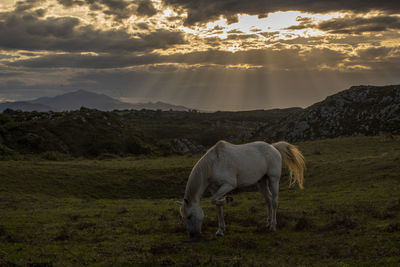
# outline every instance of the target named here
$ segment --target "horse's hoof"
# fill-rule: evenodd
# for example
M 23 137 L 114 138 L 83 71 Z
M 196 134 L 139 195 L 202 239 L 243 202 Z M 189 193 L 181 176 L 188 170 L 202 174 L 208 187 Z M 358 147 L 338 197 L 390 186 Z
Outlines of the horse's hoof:
M 218 230 L 216 233 L 217 238 L 218 237 L 222 237 L 223 236 L 223 232 Z

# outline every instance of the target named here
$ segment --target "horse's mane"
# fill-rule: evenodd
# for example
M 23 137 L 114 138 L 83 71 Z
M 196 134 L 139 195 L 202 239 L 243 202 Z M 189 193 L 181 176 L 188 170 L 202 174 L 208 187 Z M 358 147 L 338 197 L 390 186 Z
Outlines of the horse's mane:
M 192 200 L 195 195 L 201 188 L 201 187 L 204 183 L 204 179 L 207 179 L 210 173 L 212 161 L 213 161 L 213 149 L 210 149 L 206 154 L 201 157 L 199 161 L 196 163 L 191 172 L 186 186 L 184 198 L 185 199 L 189 201 Z

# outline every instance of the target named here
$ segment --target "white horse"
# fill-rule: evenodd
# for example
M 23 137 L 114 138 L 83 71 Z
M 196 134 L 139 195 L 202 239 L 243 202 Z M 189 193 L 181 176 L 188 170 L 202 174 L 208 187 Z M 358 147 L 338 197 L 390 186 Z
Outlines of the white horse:
M 200 200 L 207 187 L 212 192 L 211 203 L 216 205 L 218 216 L 218 226 L 217 236 L 222 236 L 225 229 L 225 224 L 223 214 L 223 206 L 226 202 L 225 195 L 233 189 L 252 185 L 256 184 L 263 195 L 267 204 L 268 215 L 267 224 L 270 231 L 276 231 L 276 212 L 278 205 L 278 200 L 279 182 L 281 174 L 282 164 L 282 159 L 286 164 L 290 172 L 290 186 L 297 182 L 300 188 L 303 188 L 305 164 L 303 155 L 297 147 L 291 144 L 282 141 L 271 145 L 260 141 L 239 145 L 235 145 L 224 141 L 220 141 L 207 151 L 205 155 L 196 163 L 192 170 L 187 183 L 183 202 L 176 202 L 181 206 L 180 211 L 186 225 L 187 232 L 191 237 L 201 233 L 201 227 L 204 216 L 204 214 L 200 206 Z

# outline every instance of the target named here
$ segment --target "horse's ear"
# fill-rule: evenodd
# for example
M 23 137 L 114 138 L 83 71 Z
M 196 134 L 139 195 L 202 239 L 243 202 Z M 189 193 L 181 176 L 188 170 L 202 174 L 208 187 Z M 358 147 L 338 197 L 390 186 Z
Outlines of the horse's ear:
M 176 202 L 179 206 L 183 206 L 183 202 L 180 201 L 176 201 Z

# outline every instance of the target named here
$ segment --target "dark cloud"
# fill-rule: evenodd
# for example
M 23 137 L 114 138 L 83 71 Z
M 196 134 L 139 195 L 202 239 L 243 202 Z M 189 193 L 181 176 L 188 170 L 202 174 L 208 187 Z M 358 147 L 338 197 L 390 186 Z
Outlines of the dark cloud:
M 227 38 L 229 40 L 246 40 L 250 38 L 258 38 L 258 35 L 256 34 L 229 34 Z
M 36 7 L 40 4 L 44 2 L 44 0 L 26 0 L 22 1 L 17 1 L 15 4 L 15 12 L 19 13 L 22 12 L 29 10 L 30 10 Z
M 24 60 L 16 61 L 8 65 L 13 66 L 35 68 L 55 68 L 59 67 L 80 68 L 118 68 L 141 65 L 148 65 L 160 63 L 172 63 L 192 65 L 219 65 L 223 67 L 230 65 L 241 65 L 245 64 L 257 66 L 263 66 L 269 69 L 289 69 L 293 70 L 306 68 L 315 69 L 320 65 L 335 66 L 347 56 L 342 53 L 328 49 L 320 49 L 316 48 L 303 51 L 297 48 L 276 50 L 272 49 L 265 49 L 241 51 L 235 53 L 224 51 L 212 50 L 200 52 L 193 52 L 184 54 L 180 53 L 169 55 L 148 54 L 143 56 L 106 54 L 96 56 L 94 55 L 69 54 L 61 55 L 50 55 Z
M 74 54 L 68 53 L 70 54 L 54 55 L 48 55 L 9 63 L 9 66 L 25 67 L 32 68 L 95 68 L 99 69 L 106 68 L 120 68 L 124 67 L 159 63 L 165 61 L 161 56 L 152 54 L 143 56 L 137 56 L 117 54 L 119 55 L 110 54 L 96 55 L 98 56 L 90 55 Z
M 394 16 L 378 16 L 366 18 L 360 17 L 351 17 L 347 16 L 349 17 L 327 20 L 329 21 L 324 21 L 317 25 L 318 29 L 332 33 L 356 34 L 360 34 L 364 32 L 380 32 L 395 29 L 397 30 L 400 29 L 400 17 Z
M 272 32 L 264 32 L 258 33 L 267 38 L 271 38 L 276 36 L 279 35 L 280 32 L 279 31 L 276 31 Z
M 394 48 L 386 47 L 370 47 L 372 48 L 362 49 L 358 50 L 358 56 L 363 59 L 365 60 L 372 59 L 382 59 L 386 57 L 393 51 L 395 51 L 395 49 Z
M 81 6 L 85 4 L 85 1 L 79 0 L 58 0 L 58 2 L 62 5 L 66 7 L 71 7 L 76 5 Z
M 361 34 L 365 32 L 382 32 L 390 30 L 400 30 L 400 17 L 396 16 L 382 15 L 377 15 L 373 17 L 357 17 L 355 15 L 351 16 L 347 16 L 343 18 L 336 18 L 324 21 L 317 24 L 312 19 L 308 18 L 299 18 L 298 21 L 301 22 L 297 25 L 293 25 L 285 29 L 292 30 L 298 30 L 310 28 L 314 28 L 334 34 Z
M 309 28 L 315 28 L 316 26 L 314 22 L 311 18 L 305 17 L 297 17 L 296 19 L 299 23 L 298 25 L 294 25 L 287 28 L 285 29 L 292 30 L 297 30 Z
M 148 16 L 150 17 L 156 14 L 157 12 L 157 10 L 156 10 L 151 2 L 152 1 L 146 0 L 142 0 L 141 2 L 140 0 L 137 10 L 137 14 L 143 16 Z
M 234 29 L 227 32 L 229 34 L 243 34 L 244 32 L 238 29 Z
M 119 0 L 100 0 L 96 1 L 92 0 L 57 0 L 60 4 L 66 7 L 80 6 L 87 5 L 91 11 L 102 11 L 104 14 L 112 16 L 114 20 L 119 21 L 123 19 L 127 19 L 133 15 L 143 16 L 147 16 L 149 17 L 155 15 L 157 11 L 150 0 L 137 0 L 133 1 Z
M 237 14 L 242 13 L 253 15 L 264 15 L 271 12 L 296 10 L 311 13 L 324 13 L 338 11 L 366 12 L 372 10 L 379 10 L 391 13 L 396 13 L 400 12 L 400 2 L 397 0 L 389 0 L 385 1 L 377 0 L 371 0 L 367 1 L 361 0 L 327 0 L 323 1 L 319 0 L 254 0 L 250 1 L 236 0 L 162 0 L 165 4 L 181 10 L 187 10 L 188 16 L 185 22 L 188 26 L 198 23 L 203 23 L 217 19 L 222 15 L 227 18 L 228 22 L 235 22 L 237 19 Z
M 78 51 L 107 52 L 113 51 L 116 52 L 131 51 L 129 52 L 144 51 L 150 51 L 154 49 L 165 49 L 177 44 L 185 43 L 183 34 L 180 32 L 173 32 L 165 30 L 158 30 L 145 34 L 140 34 L 133 36 L 121 29 L 117 30 L 101 30 L 95 29 L 91 26 L 82 26 L 79 19 L 72 17 L 48 17 L 44 19 L 39 18 L 36 14 L 28 13 L 18 14 L 14 12 L 11 12 L 0 15 L 0 48 L 12 50 L 18 49 L 27 50 Z

